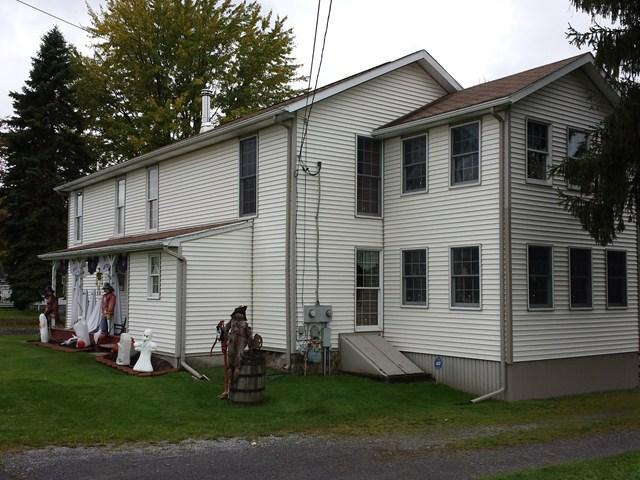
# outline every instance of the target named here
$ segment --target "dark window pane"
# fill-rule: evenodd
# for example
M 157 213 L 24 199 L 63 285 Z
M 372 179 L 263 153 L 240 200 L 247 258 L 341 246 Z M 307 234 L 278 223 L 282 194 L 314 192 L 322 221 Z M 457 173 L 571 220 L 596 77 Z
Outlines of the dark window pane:
M 591 307 L 592 303 L 591 284 L 591 251 L 588 249 L 570 249 L 570 285 L 571 307 Z
M 480 270 L 479 247 L 459 247 L 451 249 L 451 263 L 452 279 L 451 283 L 452 295 L 452 306 L 479 306 L 480 302 Z
M 547 154 L 533 151 L 528 151 L 527 156 L 527 177 L 540 180 L 547 180 Z
M 544 246 L 528 246 L 528 275 L 529 297 L 529 307 L 534 308 L 547 308 L 552 307 L 552 248 Z
M 543 151 L 548 151 L 548 125 L 535 122 L 531 121 L 527 121 L 527 147 L 531 149 Z
M 567 157 L 579 157 L 584 154 L 587 148 L 588 136 L 586 132 L 577 130 L 569 129 L 567 139 Z
M 452 183 L 457 184 L 475 182 L 479 180 L 479 123 L 475 123 L 453 128 L 451 130 L 452 172 Z
M 548 142 L 549 129 L 548 125 L 532 121 L 527 121 L 527 177 L 532 179 L 547 180 Z
M 359 289 L 356 293 L 356 326 L 373 326 L 378 325 L 378 289 Z
M 418 250 L 411 250 L 403 251 L 403 304 L 426 305 L 426 299 L 427 295 L 426 290 L 427 286 L 426 273 L 426 250 L 422 249 Z
M 424 190 L 426 187 L 426 159 L 427 153 L 426 136 L 403 140 L 403 163 L 404 183 L 403 192 L 409 192 L 419 190 Z
M 364 137 L 358 137 L 357 144 L 357 212 L 368 215 L 380 215 L 381 211 L 381 166 L 382 145 L 381 141 L 371 139 Z
M 240 163 L 239 167 L 240 187 L 239 197 L 240 207 L 240 216 L 255 214 L 257 209 L 257 194 L 256 183 L 257 161 L 257 137 L 251 137 L 240 142 Z
M 627 307 L 627 284 L 626 261 L 626 252 L 620 251 L 609 251 L 606 252 L 607 270 L 607 305 L 614 307 Z

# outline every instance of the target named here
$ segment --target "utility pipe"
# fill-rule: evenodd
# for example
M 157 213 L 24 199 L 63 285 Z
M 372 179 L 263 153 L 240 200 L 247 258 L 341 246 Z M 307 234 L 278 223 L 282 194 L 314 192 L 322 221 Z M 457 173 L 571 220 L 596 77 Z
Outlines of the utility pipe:
M 186 277 L 187 259 L 178 253 L 174 252 L 167 247 L 163 245 L 163 252 L 177 259 L 180 264 L 180 269 L 178 273 L 177 286 L 177 293 L 176 298 L 178 303 L 177 308 L 177 319 L 178 323 L 176 343 L 179 365 L 197 379 L 210 381 L 208 377 L 198 372 L 186 362 L 185 347 L 186 340 L 185 336 L 186 328 Z
M 495 111 L 495 105 L 491 109 L 491 115 L 498 121 L 500 128 L 499 167 L 500 227 L 499 243 L 499 247 L 501 254 L 501 265 L 500 320 L 500 373 L 501 371 L 500 387 L 496 390 L 475 398 L 470 401 L 474 404 L 496 396 L 506 391 L 506 356 L 505 347 L 507 304 L 507 286 L 509 273 L 507 271 L 506 263 L 503 257 L 505 252 L 505 241 L 507 236 L 505 202 L 505 155 L 505 119 Z

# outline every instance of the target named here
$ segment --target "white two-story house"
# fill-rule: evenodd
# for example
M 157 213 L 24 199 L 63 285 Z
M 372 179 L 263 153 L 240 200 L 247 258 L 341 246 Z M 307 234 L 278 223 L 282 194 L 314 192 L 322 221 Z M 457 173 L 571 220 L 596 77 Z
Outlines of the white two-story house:
M 559 206 L 557 190 L 568 189 L 563 179 L 549 175 L 549 167 L 568 155 L 579 155 L 592 129 L 618 100 L 586 54 L 464 89 L 426 51 L 420 51 L 322 87 L 313 97 L 304 95 L 57 187 L 69 196 L 69 242 L 67 250 L 40 255 L 44 260 L 69 260 L 68 304 L 109 278 L 118 279 L 121 317 L 134 336 L 151 327 L 160 353 L 179 362 L 208 354 L 218 321 L 225 320 L 237 305 L 249 305 L 248 317 L 267 350 L 280 353 L 287 365 L 296 351 L 304 305 L 331 304 L 331 348 L 339 350 L 339 335 L 376 331 L 437 380 L 478 395 L 493 394 L 506 399 L 530 398 L 637 386 L 638 335 L 636 229 L 631 224 L 610 247 L 597 246 L 576 220 Z M 114 269 L 101 276 L 88 272 L 86 259 L 109 259 Z M 82 313 L 81 305 L 68 316 L 70 323 Z

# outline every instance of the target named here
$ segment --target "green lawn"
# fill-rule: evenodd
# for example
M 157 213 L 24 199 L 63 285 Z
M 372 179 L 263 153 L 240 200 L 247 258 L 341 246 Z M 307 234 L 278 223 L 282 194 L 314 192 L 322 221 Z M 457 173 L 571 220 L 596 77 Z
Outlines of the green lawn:
M 455 443 L 455 447 L 468 448 L 505 445 L 621 428 L 638 428 L 640 424 L 640 394 L 638 390 L 581 396 L 556 400 L 509 403 L 494 401 L 471 405 L 469 395 L 433 383 L 389 384 L 350 376 L 312 377 L 272 375 L 267 379 L 266 401 L 262 406 L 244 407 L 231 405 L 215 398 L 222 388 L 222 369 L 204 369 L 213 382 L 197 382 L 184 372 L 151 378 L 130 377 L 100 364 L 87 353 L 61 353 L 27 344 L 27 337 L 0 336 L 0 450 L 30 446 L 114 443 L 133 441 L 174 441 L 190 438 L 212 438 L 238 436 L 251 438 L 271 434 L 304 433 L 354 435 L 378 434 L 382 432 L 465 432 L 477 428 L 481 433 L 473 439 Z
M 507 475 L 491 476 L 490 480 L 640 480 L 640 452 L 631 453 L 593 460 L 568 463 L 563 465 L 523 471 Z

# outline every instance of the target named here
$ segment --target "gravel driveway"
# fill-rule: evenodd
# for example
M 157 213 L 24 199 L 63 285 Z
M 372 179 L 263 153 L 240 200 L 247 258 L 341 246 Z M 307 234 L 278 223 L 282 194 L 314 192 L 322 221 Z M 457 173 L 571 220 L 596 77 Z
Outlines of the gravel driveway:
M 497 449 L 459 451 L 445 450 L 437 439 L 414 436 L 386 436 L 378 438 L 336 439 L 293 436 L 281 438 L 264 438 L 256 440 L 188 441 L 173 445 L 69 448 L 48 448 L 4 455 L 0 458 L 9 477 L 0 476 L 0 480 L 9 478 L 42 480 L 73 479 L 163 480 L 228 478 L 258 480 L 281 479 L 311 480 L 344 479 L 472 479 L 491 474 L 617 454 L 640 449 L 640 431 L 601 434 L 583 438 Z

